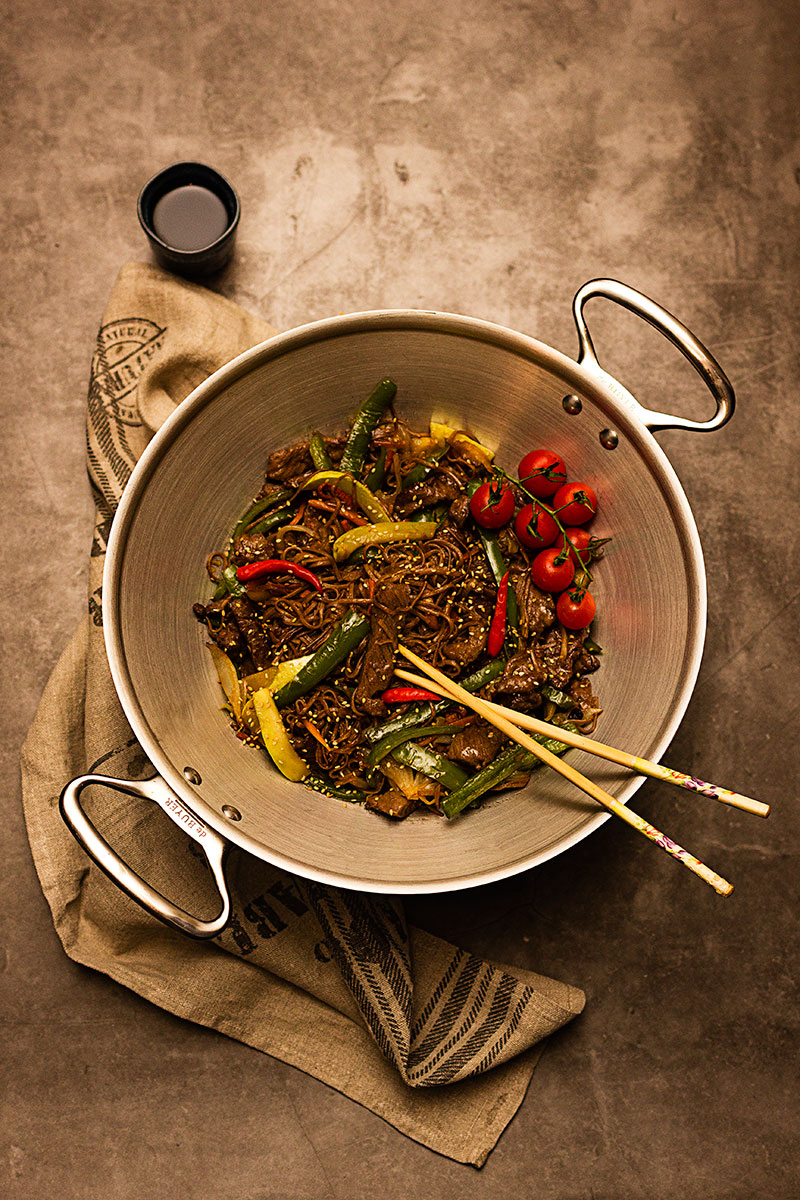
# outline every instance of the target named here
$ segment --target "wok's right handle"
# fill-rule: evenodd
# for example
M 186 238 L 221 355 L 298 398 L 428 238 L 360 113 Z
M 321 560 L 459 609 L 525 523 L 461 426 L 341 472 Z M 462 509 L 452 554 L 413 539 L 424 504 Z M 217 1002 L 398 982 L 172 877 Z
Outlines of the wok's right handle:
M 579 289 L 573 301 L 573 313 L 577 328 L 580 346 L 578 362 L 600 377 L 603 384 L 613 384 L 612 390 L 622 391 L 621 385 L 600 367 L 583 312 L 586 302 L 593 297 L 602 297 L 617 303 L 645 320 L 671 341 L 691 364 L 708 386 L 716 401 L 716 412 L 709 420 L 702 422 L 646 409 L 633 400 L 640 417 L 651 431 L 673 428 L 704 432 L 721 428 L 733 415 L 735 400 L 733 388 L 723 370 L 705 346 L 678 319 L 657 303 L 628 285 L 612 279 L 597 279 L 588 282 Z M 632 402 L 629 392 L 620 398 Z
M 65 822 L 84 850 L 116 884 L 147 911 L 164 923 L 196 938 L 206 939 L 216 936 L 226 925 L 231 915 L 231 901 L 224 874 L 224 859 L 228 846 L 225 840 L 191 814 L 177 798 L 161 777 L 145 781 L 127 781 L 95 774 L 87 774 L 72 780 L 64 789 L 60 798 L 60 811 Z M 202 847 L 222 899 L 222 908 L 218 916 L 208 922 L 188 913 L 170 901 L 144 880 L 124 862 L 95 827 L 81 806 L 80 797 L 84 788 L 95 784 L 154 801 L 190 836 Z

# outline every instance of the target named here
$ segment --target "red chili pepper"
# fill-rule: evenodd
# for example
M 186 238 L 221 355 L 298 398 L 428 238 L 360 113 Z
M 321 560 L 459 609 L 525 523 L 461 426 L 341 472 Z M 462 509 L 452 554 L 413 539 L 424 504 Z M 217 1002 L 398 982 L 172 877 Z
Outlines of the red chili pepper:
M 428 701 L 439 702 L 442 698 L 434 693 L 421 688 L 409 687 L 397 687 L 389 689 L 382 694 L 381 698 L 384 702 L 391 703 L 401 703 L 419 701 Z
M 310 584 L 317 591 L 322 592 L 322 585 L 317 576 L 307 569 L 295 563 L 284 560 L 267 559 L 239 566 L 236 573 L 238 580 L 243 583 L 252 582 L 274 573 L 290 573 Z
M 502 649 L 505 637 L 509 572 L 507 570 L 502 577 L 498 586 L 497 602 L 490 626 L 487 642 L 487 651 L 491 656 L 496 657 Z

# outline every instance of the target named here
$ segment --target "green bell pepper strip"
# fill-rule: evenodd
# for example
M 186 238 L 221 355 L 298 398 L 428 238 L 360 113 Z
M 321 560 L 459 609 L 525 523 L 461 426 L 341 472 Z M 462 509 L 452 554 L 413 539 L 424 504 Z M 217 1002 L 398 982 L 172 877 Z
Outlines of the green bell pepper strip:
M 432 537 L 438 529 L 438 522 L 386 521 L 379 524 L 357 527 L 342 534 L 334 541 L 332 549 L 335 561 L 340 562 L 345 560 L 355 551 L 364 547 L 398 541 L 420 540 Z
M 560 690 L 545 684 L 540 690 L 543 697 L 555 704 L 558 708 L 567 710 L 575 706 L 576 702 L 574 698 Z
M 413 729 L 430 721 L 433 714 L 438 714 L 452 707 L 451 701 L 442 700 L 435 704 L 429 703 L 416 704 L 404 712 L 388 718 L 379 724 L 368 728 L 365 732 L 365 737 L 372 743 L 379 741 L 388 734 L 404 729 Z M 503 660 L 496 659 L 475 671 L 460 681 L 460 686 L 470 692 L 476 692 L 498 677 L 506 667 Z
M 364 483 L 365 487 L 374 492 L 380 488 L 383 483 L 385 478 L 387 454 L 387 450 L 386 446 L 382 446 L 379 453 L 378 458 L 366 477 Z
M 241 597 L 246 595 L 246 587 L 237 579 L 237 569 L 235 565 L 230 564 L 222 571 L 220 584 L 231 596 Z
M 401 480 L 401 490 L 405 490 L 424 480 L 436 464 L 449 450 L 449 444 L 439 449 L 431 451 L 426 459 L 412 467 Z
M 469 773 L 461 767 L 435 751 L 412 742 L 407 742 L 396 747 L 391 753 L 396 761 L 413 769 L 436 781 L 441 782 L 450 793 L 460 787 L 469 779 Z
M 451 724 L 439 724 L 418 727 L 411 729 L 398 730 L 386 736 L 373 746 L 367 758 L 367 763 L 370 767 L 379 765 L 380 761 L 402 744 L 417 738 L 455 733 Z
M 374 431 L 397 392 L 397 386 L 391 379 L 385 378 L 380 382 L 362 405 L 354 419 L 340 464 L 341 470 L 357 475 L 362 471 L 365 455 Z
M 533 770 L 542 765 L 541 760 L 531 752 L 517 745 L 513 744 L 500 751 L 494 760 L 475 774 L 459 789 L 450 793 L 442 803 L 442 810 L 448 818 L 453 818 L 478 799 L 487 791 L 501 783 L 519 770 Z M 560 756 L 569 748 L 565 744 L 554 739 L 537 736 L 533 739 L 538 742 L 546 749 Z
M 255 518 L 291 498 L 294 493 L 289 489 L 282 488 L 259 500 L 254 502 L 244 514 L 235 527 L 231 537 L 231 542 L 235 541 Z
M 365 794 L 355 789 L 345 788 L 335 784 L 323 776 L 313 774 L 309 774 L 302 781 L 304 786 L 328 796 L 351 803 L 363 804 L 365 800 Z
M 349 609 L 341 622 L 334 629 L 326 641 L 300 670 L 294 679 L 279 689 L 275 695 L 276 707 L 281 708 L 291 704 L 316 686 L 332 672 L 363 639 L 371 629 L 369 619 Z
M 332 469 L 333 463 L 328 453 L 323 439 L 320 434 L 315 432 L 312 435 L 309 442 L 309 450 L 314 466 L 318 471 Z
M 378 499 L 365 485 L 354 479 L 351 475 L 336 469 L 319 471 L 312 475 L 301 487 L 302 491 L 313 489 L 324 483 L 329 483 L 336 488 L 355 500 L 358 505 L 373 523 L 385 523 L 390 522 L 389 514 Z

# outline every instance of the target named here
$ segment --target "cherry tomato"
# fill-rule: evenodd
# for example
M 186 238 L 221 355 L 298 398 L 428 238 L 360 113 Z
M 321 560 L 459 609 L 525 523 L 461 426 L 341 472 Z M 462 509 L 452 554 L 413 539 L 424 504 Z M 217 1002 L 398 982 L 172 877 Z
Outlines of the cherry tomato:
M 588 565 L 592 558 L 591 552 L 587 552 L 592 536 L 588 530 L 583 527 L 566 527 L 564 532 L 573 552 L 570 556 L 582 565 Z
M 568 629 L 577 630 L 586 628 L 590 625 L 596 614 L 596 603 L 591 594 L 583 588 L 577 588 L 573 590 L 565 591 L 559 596 L 556 606 L 556 615 L 563 626 Z
M 556 561 L 562 553 L 562 548 L 552 548 L 543 551 L 534 558 L 531 568 L 531 577 L 535 585 L 545 591 L 562 591 L 570 585 L 574 577 L 576 567 L 568 557 L 559 562 Z
M 547 450 L 542 449 L 531 451 L 520 461 L 518 472 L 519 482 L 536 498 L 546 498 L 551 496 L 566 482 L 567 476 L 563 460 L 556 454 Z
M 552 506 L 557 512 L 562 524 L 577 525 L 586 523 L 595 515 L 598 506 L 597 497 L 594 491 L 588 484 L 581 482 L 574 482 L 560 487 L 553 498 Z
M 526 504 L 518 513 L 515 520 L 514 527 L 517 538 L 524 546 L 534 549 L 542 549 L 553 544 L 559 533 L 558 525 L 551 515 L 538 505 L 535 509 L 533 504 Z
M 476 490 L 470 501 L 470 510 L 474 519 L 481 527 L 489 529 L 500 528 L 510 520 L 514 511 L 514 498 L 510 488 L 499 480 L 494 479 L 485 482 Z

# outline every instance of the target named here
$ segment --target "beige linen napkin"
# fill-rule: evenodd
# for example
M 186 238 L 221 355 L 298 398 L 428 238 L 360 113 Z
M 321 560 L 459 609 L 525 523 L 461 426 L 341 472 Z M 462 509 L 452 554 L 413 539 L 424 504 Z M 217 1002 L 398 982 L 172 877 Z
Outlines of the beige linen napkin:
M 110 676 L 102 636 L 102 571 L 109 528 L 119 497 L 146 442 L 182 398 L 218 366 L 275 331 L 226 299 L 143 263 L 123 266 L 110 297 L 93 357 L 88 402 L 88 463 L 98 511 L 91 561 L 89 611 L 50 678 L 22 752 L 24 814 L 34 860 L 63 947 L 72 959 L 104 973 L 167 1010 L 225 1033 L 315 1076 L 378 1114 L 416 1141 L 457 1160 L 481 1166 L 523 1099 L 545 1037 L 582 1011 L 585 996 L 577 989 L 524 970 L 490 963 L 408 925 L 399 901 L 310 883 L 234 850 L 226 868 L 233 899 L 233 919 L 212 942 L 198 942 L 163 925 L 138 907 L 89 860 L 60 819 L 57 797 L 70 778 L 90 771 L 135 780 L 154 775 L 124 716 Z M 186 909 L 200 916 L 214 915 L 214 898 L 200 851 L 154 804 L 98 786 L 85 793 L 91 817 L 124 860 Z

